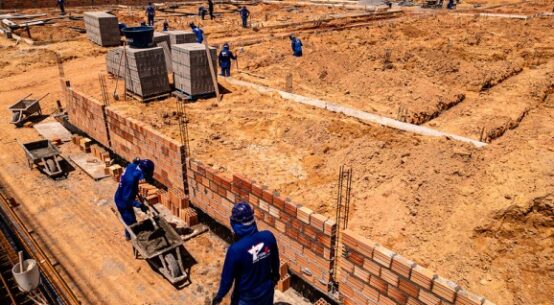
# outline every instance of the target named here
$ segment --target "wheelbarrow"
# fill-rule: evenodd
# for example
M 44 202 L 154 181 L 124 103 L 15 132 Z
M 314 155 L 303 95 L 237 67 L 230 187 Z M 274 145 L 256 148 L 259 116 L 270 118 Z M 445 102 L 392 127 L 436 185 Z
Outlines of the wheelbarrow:
M 30 142 L 22 144 L 23 149 L 26 155 L 29 167 L 32 169 L 34 165 L 40 166 L 42 163 L 43 170 L 49 177 L 53 178 L 64 173 L 57 158 L 61 158 L 58 148 L 54 145 L 48 140 L 40 140 L 38 141 Z
M 28 119 L 35 114 L 42 115 L 42 111 L 40 105 L 40 100 L 44 99 L 49 93 L 46 94 L 39 99 L 28 99 L 33 94 L 29 94 L 29 95 L 21 99 L 13 105 L 9 107 L 9 110 L 12 111 L 12 119 L 11 123 L 19 127 Z
M 183 264 L 184 242 L 172 226 L 164 219 L 159 214 L 153 207 L 148 205 L 150 213 L 148 218 L 128 226 L 119 218 L 129 233 L 135 259 L 144 259 L 156 270 L 160 272 L 169 282 L 175 286 L 181 283 L 190 282 L 189 273 Z

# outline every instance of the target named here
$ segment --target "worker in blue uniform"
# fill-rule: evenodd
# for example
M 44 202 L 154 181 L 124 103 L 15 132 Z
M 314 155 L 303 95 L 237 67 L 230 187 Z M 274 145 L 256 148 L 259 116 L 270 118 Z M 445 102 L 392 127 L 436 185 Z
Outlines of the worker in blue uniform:
M 146 13 L 148 21 L 148 25 L 152 27 L 154 26 L 155 8 L 151 1 L 150 3 L 149 1 L 147 8 L 146 6 Z
M 229 77 L 230 76 L 231 64 L 231 60 L 236 60 L 236 56 L 230 51 L 228 43 L 224 43 L 222 51 L 219 54 L 219 64 L 221 68 L 221 75 L 225 77 Z
M 250 15 L 250 11 L 245 7 L 247 6 L 244 6 L 239 10 L 242 21 L 242 26 L 243 28 L 247 28 L 248 26 L 248 19 Z
M 152 178 L 154 170 L 154 163 L 150 160 L 146 159 L 142 160 L 137 157 L 133 162 L 126 167 L 121 178 L 116 192 L 114 197 L 114 201 L 124 223 L 129 226 L 137 222 L 134 210 L 134 207 L 141 209 L 143 212 L 147 212 L 148 208 L 136 198 L 138 193 L 140 180 L 150 181 Z M 130 238 L 129 232 L 125 231 L 125 236 L 128 241 Z
M 215 19 L 214 10 L 214 4 L 212 0 L 208 0 L 208 9 L 210 17 L 211 20 Z
M 228 248 L 224 263 L 219 289 L 212 301 L 212 305 L 220 304 L 223 298 L 227 294 L 234 282 L 234 288 L 231 298 L 231 305 L 273 305 L 274 288 L 280 277 L 279 270 L 279 253 L 275 236 L 269 231 L 258 231 L 253 211 L 249 204 L 245 202 L 239 202 L 233 207 L 230 222 L 236 241 Z
M 198 11 L 198 15 L 200 16 L 202 20 L 204 20 L 207 13 L 208 13 L 207 9 L 203 6 L 200 6 Z
M 294 36 L 295 35 L 290 35 L 289 37 L 291 41 L 291 46 L 293 53 L 293 55 L 297 57 L 301 57 L 303 55 L 302 53 L 302 49 L 303 45 L 300 39 Z
M 189 25 L 191 28 L 196 37 L 197 43 L 202 43 L 204 39 L 204 37 L 203 30 L 201 29 L 193 23 L 190 23 Z
M 65 15 L 65 0 L 57 0 L 57 6 L 59 6 L 60 10 L 60 14 L 63 15 Z

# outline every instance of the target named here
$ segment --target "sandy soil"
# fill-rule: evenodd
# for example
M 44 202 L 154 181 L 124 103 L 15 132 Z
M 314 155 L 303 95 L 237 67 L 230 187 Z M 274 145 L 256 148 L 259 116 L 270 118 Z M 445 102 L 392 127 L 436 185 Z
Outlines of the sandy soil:
M 218 104 L 212 99 L 187 105 L 192 156 L 222 171 L 245 174 L 320 212 L 333 216 L 338 166 L 345 164 L 353 166 L 354 174 L 350 227 L 478 293 L 485 295 L 498 304 L 551 304 L 554 293 L 553 237 L 554 231 L 554 179 L 554 151 L 551 146 L 554 135 L 554 98 L 552 94 L 552 18 L 527 21 L 441 16 L 409 17 L 378 23 L 373 27 L 303 37 L 307 55 L 299 60 L 291 60 L 287 40 L 246 47 L 239 53 L 241 68 L 258 77 L 243 75 L 245 79 L 283 88 L 286 73 L 293 72 L 295 92 L 356 106 L 366 110 L 396 117 L 399 104 L 412 112 L 410 119 L 424 117 L 421 113 L 435 113 L 441 104 L 460 94 L 465 96 L 461 102 L 440 111 L 439 117 L 425 119 L 430 126 L 476 137 L 484 125 L 491 131 L 512 119 L 517 122 L 482 150 L 446 140 L 425 138 L 359 122 L 345 117 L 223 84 L 232 92 Z M 45 57 L 18 57 L 1 69 L 6 81 L 0 87 L 6 105 L 29 92 L 51 92 L 44 107 L 52 111 L 55 99 L 60 98 L 56 66 L 36 59 Z M 81 40 L 47 45 L 48 49 L 60 49 L 64 57 L 66 72 L 74 86 L 100 98 L 97 75 L 105 70 L 103 50 Z M 128 112 L 177 138 L 175 100 L 170 100 L 143 105 L 135 102 L 112 103 L 112 107 Z M 34 52 L 1 40 L 4 47 L 0 50 L 1 57 Z M 383 55 L 386 48 L 392 49 L 392 69 L 383 70 Z M 13 167 L 8 150 L 2 166 Z M 109 80 L 109 88 L 113 88 L 115 81 Z

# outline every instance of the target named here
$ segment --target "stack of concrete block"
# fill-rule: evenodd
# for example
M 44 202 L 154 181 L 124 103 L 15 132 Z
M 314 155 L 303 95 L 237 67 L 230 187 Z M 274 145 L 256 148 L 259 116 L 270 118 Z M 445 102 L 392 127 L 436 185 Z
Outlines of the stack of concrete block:
M 123 51 L 123 47 L 116 47 L 118 48 L 111 49 L 106 55 L 106 64 L 107 72 L 117 77 L 122 77 L 124 73 L 125 66 L 124 65 L 124 58 L 122 57 Z
M 193 32 L 189 32 L 180 30 L 174 30 L 165 32 L 169 35 L 170 39 L 170 44 L 172 45 L 186 43 L 196 43 L 196 36 Z
M 172 67 L 174 74 L 174 83 L 176 89 L 192 96 L 211 94 L 215 92 L 215 90 L 210 71 L 205 46 L 197 43 L 180 44 L 172 45 Z M 211 56 L 215 75 L 217 75 L 216 66 L 216 48 L 210 47 Z
M 127 90 L 143 98 L 152 97 L 166 93 L 170 91 L 169 83 L 165 61 L 164 50 L 160 47 L 146 48 L 141 49 L 131 48 L 127 48 L 127 65 L 126 82 Z
M 154 32 L 153 37 L 153 42 L 156 46 L 160 46 L 159 43 L 165 41 L 166 41 L 168 46 L 172 45 L 171 44 L 171 42 L 170 35 L 166 33 L 162 32 Z
M 116 16 L 109 14 L 105 12 L 86 12 L 84 15 L 84 19 L 87 36 L 90 40 L 101 46 L 116 46 L 120 44 L 120 33 L 119 29 L 118 20 Z

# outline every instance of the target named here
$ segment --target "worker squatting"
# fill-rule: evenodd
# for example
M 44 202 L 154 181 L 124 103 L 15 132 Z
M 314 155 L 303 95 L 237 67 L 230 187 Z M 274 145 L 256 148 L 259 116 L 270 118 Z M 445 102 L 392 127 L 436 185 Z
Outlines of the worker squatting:
M 233 285 L 233 291 L 231 295 L 231 305 L 273 305 L 274 293 L 275 286 L 280 278 L 279 269 L 279 252 L 275 236 L 269 231 L 258 231 L 252 207 L 247 202 L 239 202 L 233 207 L 230 219 L 230 224 L 235 237 L 235 242 L 228 248 L 223 266 L 219 288 L 211 302 L 212 305 L 220 304 Z M 139 184 L 143 180 L 150 181 L 153 177 L 155 166 L 151 160 L 137 158 L 126 167 L 120 179 L 114 198 L 115 203 L 122 220 L 128 227 L 137 222 L 134 208 L 138 208 L 146 213 L 150 208 L 141 202 L 138 197 Z M 126 239 L 130 240 L 130 234 L 125 230 L 124 232 Z

